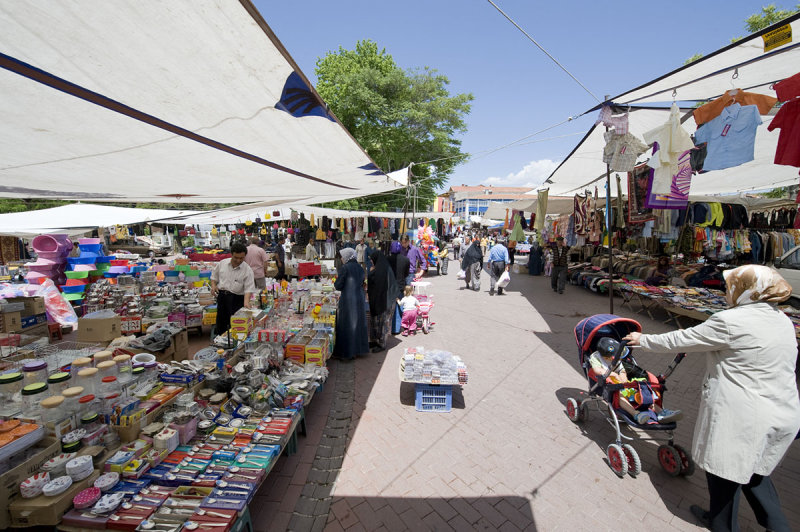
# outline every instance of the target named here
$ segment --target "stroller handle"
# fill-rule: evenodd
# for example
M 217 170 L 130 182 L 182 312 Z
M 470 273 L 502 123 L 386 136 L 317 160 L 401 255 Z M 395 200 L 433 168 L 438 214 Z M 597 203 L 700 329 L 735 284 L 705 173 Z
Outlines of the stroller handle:
M 686 357 L 686 353 L 678 353 L 670 364 L 665 372 L 657 377 L 660 382 L 664 382 L 674 371 L 679 363 Z

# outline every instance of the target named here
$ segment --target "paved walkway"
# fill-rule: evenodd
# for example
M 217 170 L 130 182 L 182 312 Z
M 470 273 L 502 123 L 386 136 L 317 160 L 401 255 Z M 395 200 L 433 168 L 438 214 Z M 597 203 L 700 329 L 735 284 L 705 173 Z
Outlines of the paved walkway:
M 613 430 L 597 412 L 581 427 L 569 421 L 564 412 L 564 399 L 581 394 L 587 385 L 578 368 L 573 328 L 585 315 L 608 312 L 608 298 L 571 285 L 563 296 L 549 289 L 549 278 L 513 275 L 508 295 L 489 297 L 487 275 L 481 293 L 466 291 L 452 274 L 432 279 L 436 305 L 432 312 L 436 324 L 432 334 L 392 339 L 388 353 L 374 354 L 351 363 L 331 363 L 331 378 L 308 410 L 308 433 L 295 456 L 282 458 L 251 506 L 255 531 L 268 530 L 618 530 L 622 527 L 653 530 L 697 530 L 688 508 L 692 503 L 708 504 L 703 471 L 687 478 L 671 478 L 659 468 L 656 457 L 656 442 L 634 442 L 644 465 L 639 477 L 619 479 L 606 464 L 604 450 L 613 438 Z M 455 395 L 452 413 L 416 413 L 413 386 L 398 382 L 398 363 L 406 346 L 447 349 L 462 356 L 469 368 L 470 383 Z M 704 364 L 701 357 L 687 357 L 668 382 L 667 406 L 685 411 L 675 442 L 689 448 Z M 800 444 L 795 444 L 773 477 L 793 528 L 800 529 L 800 510 L 794 502 L 800 500 Z M 637 318 L 647 332 L 665 332 L 670 327 L 619 308 L 620 298 L 615 299 L 616 314 Z M 662 355 L 638 355 L 639 363 L 658 373 L 671 359 Z M 759 530 L 745 501 L 740 512 L 742 530 Z

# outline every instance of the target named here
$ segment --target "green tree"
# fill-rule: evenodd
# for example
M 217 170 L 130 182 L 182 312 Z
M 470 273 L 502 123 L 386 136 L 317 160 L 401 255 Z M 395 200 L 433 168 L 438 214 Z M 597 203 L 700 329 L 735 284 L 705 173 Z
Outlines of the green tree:
M 774 3 L 762 7 L 760 13 L 754 13 L 745 19 L 745 28 L 748 33 L 754 33 L 766 28 L 788 17 L 800 12 L 800 3 L 798 3 L 795 9 L 779 10 Z M 689 64 L 703 57 L 703 54 L 696 54 L 684 61 L 684 65 Z M 731 39 L 731 43 L 735 43 L 743 37 L 735 37 Z
M 449 79 L 430 68 L 402 70 L 387 52 L 370 39 L 356 42 L 354 51 L 341 48 L 336 52 L 330 52 L 316 62 L 317 90 L 341 122 L 385 173 L 404 168 L 413 162 L 413 182 L 417 184 L 418 208 L 430 205 L 435 199 L 437 189 L 443 187 L 453 169 L 468 156 L 460 150 L 461 141 L 455 136 L 466 131 L 465 117 L 470 111 L 471 94 L 451 95 L 447 89 Z M 379 210 L 375 207 L 402 207 L 405 201 L 405 191 L 395 191 L 390 193 L 361 198 L 355 201 L 359 208 Z M 420 164 L 425 161 L 436 162 Z

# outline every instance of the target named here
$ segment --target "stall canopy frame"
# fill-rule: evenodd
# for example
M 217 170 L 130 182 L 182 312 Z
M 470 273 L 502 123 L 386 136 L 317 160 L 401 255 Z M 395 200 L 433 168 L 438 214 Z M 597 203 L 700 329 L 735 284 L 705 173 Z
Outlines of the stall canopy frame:
M 678 103 L 684 116 L 684 128 L 691 133 L 697 128 L 691 113 L 695 106 L 719 97 L 732 88 L 773 95 L 772 84 L 797 73 L 800 68 L 800 42 L 789 42 L 765 53 L 763 36 L 786 25 L 791 27 L 793 39 L 797 40 L 800 35 L 800 13 L 714 52 L 696 61 L 603 102 L 612 105 L 616 112 L 630 111 L 629 124 L 630 132 L 641 138 L 643 133 L 666 122 L 672 101 Z M 732 168 L 709 172 L 693 176 L 691 194 L 727 194 L 766 189 L 798 183 L 797 168 L 773 164 L 779 131 L 768 132 L 767 128 L 775 113 L 774 108 L 770 115 L 761 117 L 763 122 L 757 130 L 754 161 Z M 593 125 L 570 153 L 545 181 L 552 194 L 575 194 L 587 187 L 593 187 L 606 177 L 606 169 L 602 159 L 602 151 L 605 144 L 603 128 Z M 599 111 L 599 104 L 586 111 L 584 115 Z M 646 161 L 649 151 L 640 157 L 640 162 Z M 627 182 L 623 179 L 623 193 L 627 193 Z M 600 194 L 605 195 L 604 189 L 600 186 Z

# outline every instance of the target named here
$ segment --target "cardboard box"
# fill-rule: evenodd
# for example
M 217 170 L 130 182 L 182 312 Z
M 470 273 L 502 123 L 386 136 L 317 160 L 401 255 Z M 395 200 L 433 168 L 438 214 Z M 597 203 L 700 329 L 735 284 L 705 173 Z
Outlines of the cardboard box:
M 189 358 L 188 351 L 188 333 L 186 329 L 185 329 L 173 337 L 174 353 L 174 361 L 180 361 L 186 360 Z
M 22 312 L 8 312 L 0 314 L 0 321 L 2 324 L 2 332 L 6 333 L 21 332 L 22 328 Z
M 61 453 L 61 448 L 58 440 L 51 438 L 45 438 L 32 447 L 39 452 L 0 476 L 0 530 L 11 526 L 9 510 L 10 503 L 19 498 L 19 486 L 22 481 L 38 472 L 41 466 L 49 459 Z
M 81 491 L 92 485 L 99 475 L 99 471 L 94 471 L 88 478 L 75 483 L 63 493 L 54 497 L 49 497 L 42 495 L 29 499 L 18 498 L 9 505 L 9 509 L 11 517 L 11 525 L 17 527 L 46 526 L 56 526 L 64 515 L 73 505 L 73 498 Z
M 203 314 L 190 314 L 186 316 L 186 327 L 201 327 L 203 324 Z M 216 314 L 213 318 L 216 319 Z
M 21 303 L 25 306 L 22 312 L 23 316 L 27 316 L 40 314 L 44 314 L 46 311 L 43 297 L 18 297 L 14 298 L 8 298 L 7 301 L 14 303 Z
M 78 323 L 78 342 L 90 342 L 107 343 L 113 340 L 122 334 L 121 320 L 120 316 L 115 316 L 111 318 L 93 319 L 79 318 Z
M 22 316 L 22 331 L 24 332 L 25 330 L 36 326 L 36 325 L 47 324 L 47 315 L 43 313 L 41 314 L 26 316 Z

